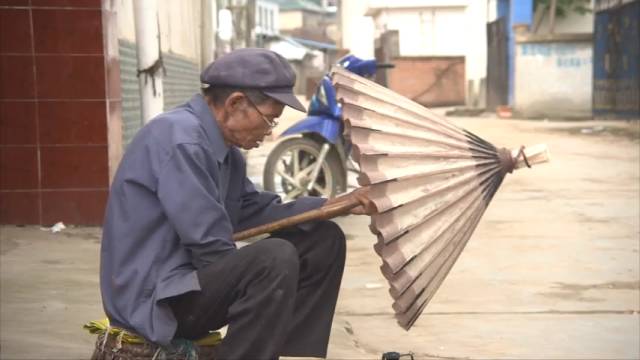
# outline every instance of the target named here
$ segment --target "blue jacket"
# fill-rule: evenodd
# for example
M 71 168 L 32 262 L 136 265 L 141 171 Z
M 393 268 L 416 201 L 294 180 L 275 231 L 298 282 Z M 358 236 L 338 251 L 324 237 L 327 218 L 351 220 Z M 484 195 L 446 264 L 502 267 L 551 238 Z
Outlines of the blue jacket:
M 318 198 L 304 198 L 283 205 L 276 194 L 257 191 L 246 175 L 244 159 L 237 148 L 225 144 L 217 124 L 202 95 L 195 95 L 188 103 L 160 115 L 142 128 L 127 148 L 111 186 L 103 229 L 101 249 L 100 284 L 104 309 L 112 324 L 135 332 L 156 343 L 168 344 L 174 336 L 177 323 L 168 305 L 160 300 L 200 289 L 196 270 L 214 261 L 220 254 L 237 250 L 231 236 L 235 232 L 320 207 L 326 200 Z

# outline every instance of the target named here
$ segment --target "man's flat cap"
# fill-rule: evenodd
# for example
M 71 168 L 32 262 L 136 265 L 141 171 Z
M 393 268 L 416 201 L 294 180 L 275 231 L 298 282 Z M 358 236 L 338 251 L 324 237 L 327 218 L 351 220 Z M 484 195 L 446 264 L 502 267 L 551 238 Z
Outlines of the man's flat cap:
M 246 48 L 235 50 L 222 56 L 207 66 L 201 74 L 201 82 L 211 87 L 233 87 L 259 90 L 266 95 L 299 111 L 306 112 L 305 108 L 293 94 L 293 89 L 296 79 L 295 73 L 290 65 L 284 57 L 270 50 L 258 48 Z

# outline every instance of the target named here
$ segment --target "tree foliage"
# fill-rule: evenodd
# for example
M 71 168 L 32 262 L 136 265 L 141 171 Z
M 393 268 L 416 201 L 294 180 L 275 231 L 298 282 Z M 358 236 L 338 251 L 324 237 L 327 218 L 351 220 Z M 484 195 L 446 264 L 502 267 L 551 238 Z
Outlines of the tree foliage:
M 569 13 L 573 12 L 577 13 L 581 15 L 591 12 L 590 4 L 590 0 L 556 0 L 556 16 L 561 17 L 566 17 Z M 544 6 L 545 9 L 549 9 L 551 5 L 551 0 L 535 0 L 534 4 L 536 8 L 539 6 Z

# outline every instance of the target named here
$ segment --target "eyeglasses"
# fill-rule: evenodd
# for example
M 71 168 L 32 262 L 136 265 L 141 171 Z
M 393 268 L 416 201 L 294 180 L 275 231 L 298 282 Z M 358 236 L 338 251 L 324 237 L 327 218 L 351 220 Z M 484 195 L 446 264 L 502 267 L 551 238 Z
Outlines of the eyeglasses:
M 248 101 L 259 114 L 267 125 L 268 125 L 270 129 L 274 128 L 278 125 L 278 121 L 274 118 L 275 119 L 269 119 L 257 106 L 251 99 L 250 97 L 245 95 Z

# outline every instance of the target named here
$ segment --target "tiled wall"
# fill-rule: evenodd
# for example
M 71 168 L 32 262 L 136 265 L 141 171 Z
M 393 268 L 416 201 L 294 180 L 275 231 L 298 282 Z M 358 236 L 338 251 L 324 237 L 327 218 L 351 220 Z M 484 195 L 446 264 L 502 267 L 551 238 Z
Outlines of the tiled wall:
M 59 221 L 75 224 L 101 224 L 108 190 L 110 157 L 108 122 L 113 109 L 119 110 L 119 90 L 109 91 L 110 65 L 113 59 L 107 55 L 104 22 L 110 19 L 100 0 L 0 0 L 0 223 L 25 224 L 51 224 Z

